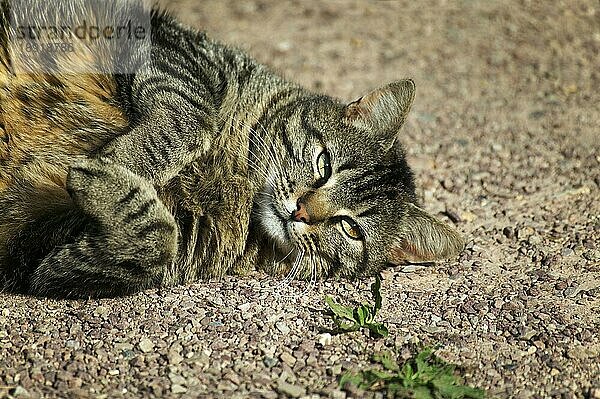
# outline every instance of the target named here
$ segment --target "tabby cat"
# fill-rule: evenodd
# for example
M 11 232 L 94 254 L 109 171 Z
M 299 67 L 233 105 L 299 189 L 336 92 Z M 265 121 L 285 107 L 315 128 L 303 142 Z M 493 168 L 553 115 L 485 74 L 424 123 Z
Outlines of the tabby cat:
M 463 248 L 463 241 L 453 229 L 422 210 L 417 203 L 412 175 L 397 137 L 414 99 L 415 86 L 412 80 L 401 80 L 382 87 L 349 104 L 307 90 L 285 80 L 237 49 L 229 48 L 180 23 L 167 14 L 132 1 L 114 3 L 119 16 L 146 12 L 151 23 L 150 55 L 130 73 L 69 73 L 69 66 L 110 68 L 115 60 L 111 53 L 89 50 L 55 55 L 53 72 L 17 72 L 10 50 L 11 18 L 22 10 L 11 8 L 8 0 L 0 0 L 0 290 L 46 296 L 90 297 L 122 295 L 152 287 L 180 284 L 256 268 L 278 275 L 307 279 L 334 276 L 352 277 L 377 273 L 388 265 L 408 261 L 430 261 L 454 256 Z M 47 7 L 69 7 L 89 19 L 95 17 L 82 0 L 52 1 Z

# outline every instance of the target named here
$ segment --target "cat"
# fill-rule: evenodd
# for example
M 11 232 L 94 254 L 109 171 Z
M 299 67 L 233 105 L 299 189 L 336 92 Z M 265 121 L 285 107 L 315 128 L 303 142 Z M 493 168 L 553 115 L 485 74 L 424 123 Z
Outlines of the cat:
M 11 8 L 8 0 L 0 0 L 0 290 L 55 297 L 96 297 L 125 295 L 152 287 L 169 286 L 258 269 L 274 275 L 308 279 L 373 275 L 386 267 L 408 261 L 431 261 L 457 256 L 465 242 L 455 230 L 422 209 L 417 201 L 413 176 L 397 136 L 414 101 L 415 85 L 410 78 L 387 84 L 348 104 L 325 95 L 314 93 L 284 79 L 243 52 L 208 38 L 204 33 L 185 26 L 165 12 L 134 1 L 108 1 L 116 15 L 147 15 L 152 26 L 148 60 L 134 54 L 135 71 L 126 73 L 109 73 L 117 61 L 114 52 L 81 47 L 79 51 L 56 55 L 52 71 L 17 72 L 11 50 L 11 18 L 23 10 Z M 83 0 L 51 1 L 41 4 L 85 15 L 90 23 L 98 16 Z M 73 64 L 93 72 L 68 73 Z

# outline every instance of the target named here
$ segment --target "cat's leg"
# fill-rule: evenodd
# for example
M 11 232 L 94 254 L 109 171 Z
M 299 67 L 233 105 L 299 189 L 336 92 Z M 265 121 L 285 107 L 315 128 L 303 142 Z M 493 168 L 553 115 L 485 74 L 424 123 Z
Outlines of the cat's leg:
M 154 62 L 136 74 L 131 86 L 131 118 L 133 122 L 130 131 L 112 140 L 99 150 L 97 156 L 107 162 L 113 162 L 124 166 L 158 186 L 162 186 L 192 161 L 200 157 L 208 151 L 218 135 L 219 113 L 225 94 L 210 86 L 213 83 L 201 81 L 188 66 L 181 69 L 180 73 L 172 74 L 173 66 L 163 59 L 163 62 Z M 168 55 L 158 53 L 155 57 L 168 59 Z
M 0 193 L 0 253 L 0 291 L 6 291 L 24 293 L 28 293 L 31 276 L 43 258 L 57 246 L 72 241 L 85 227 L 87 217 L 76 207 L 64 188 L 59 184 L 60 176 L 50 179 L 46 175 L 38 176 L 34 182 L 30 181 L 26 173 L 20 175 L 8 188 Z
M 158 197 L 152 184 L 123 167 L 115 164 L 106 164 L 96 159 L 76 162 L 70 169 L 67 180 L 67 189 L 75 204 L 88 219 L 85 229 L 71 242 L 56 246 L 40 263 L 33 273 L 30 284 L 31 293 L 41 295 L 78 297 L 93 296 L 109 296 L 138 291 L 148 287 L 160 285 L 164 273 L 174 260 L 177 249 L 177 227 L 173 217 Z

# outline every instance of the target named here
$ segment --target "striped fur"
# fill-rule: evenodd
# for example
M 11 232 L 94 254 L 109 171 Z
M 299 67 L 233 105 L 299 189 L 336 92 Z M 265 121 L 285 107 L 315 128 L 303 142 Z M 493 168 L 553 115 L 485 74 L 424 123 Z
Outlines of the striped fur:
M 456 255 L 463 243 L 455 232 L 417 207 L 412 176 L 396 137 L 414 99 L 414 83 L 408 79 L 387 85 L 348 105 L 287 82 L 240 51 L 210 40 L 202 33 L 186 27 L 164 13 L 152 9 L 152 56 L 132 74 L 88 73 L 62 73 L 61 65 L 111 66 L 111 53 L 87 49 L 56 60 L 56 73 L 15 74 L 8 48 L 8 2 L 0 0 L 0 283 L 5 290 L 69 297 L 119 295 L 154 286 L 178 284 L 260 268 L 274 274 L 289 273 L 288 277 L 314 278 L 332 275 L 351 276 L 375 273 L 388 264 L 409 260 L 431 260 Z M 122 12 L 141 12 L 136 1 L 117 3 Z M 81 7 L 81 14 L 90 17 L 80 0 L 73 0 L 74 7 Z

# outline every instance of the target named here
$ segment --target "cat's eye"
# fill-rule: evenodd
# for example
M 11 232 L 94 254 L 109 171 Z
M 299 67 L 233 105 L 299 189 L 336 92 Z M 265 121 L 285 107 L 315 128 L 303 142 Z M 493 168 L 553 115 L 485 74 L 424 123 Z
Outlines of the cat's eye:
M 327 150 L 323 150 L 318 156 L 316 162 L 317 170 L 320 180 L 324 181 L 326 182 L 330 178 L 332 173 L 331 162 L 330 156 Z
M 363 238 L 363 235 L 358 225 L 355 221 L 348 217 L 343 217 L 340 222 L 342 229 L 346 235 L 350 238 L 355 240 L 359 240 Z

